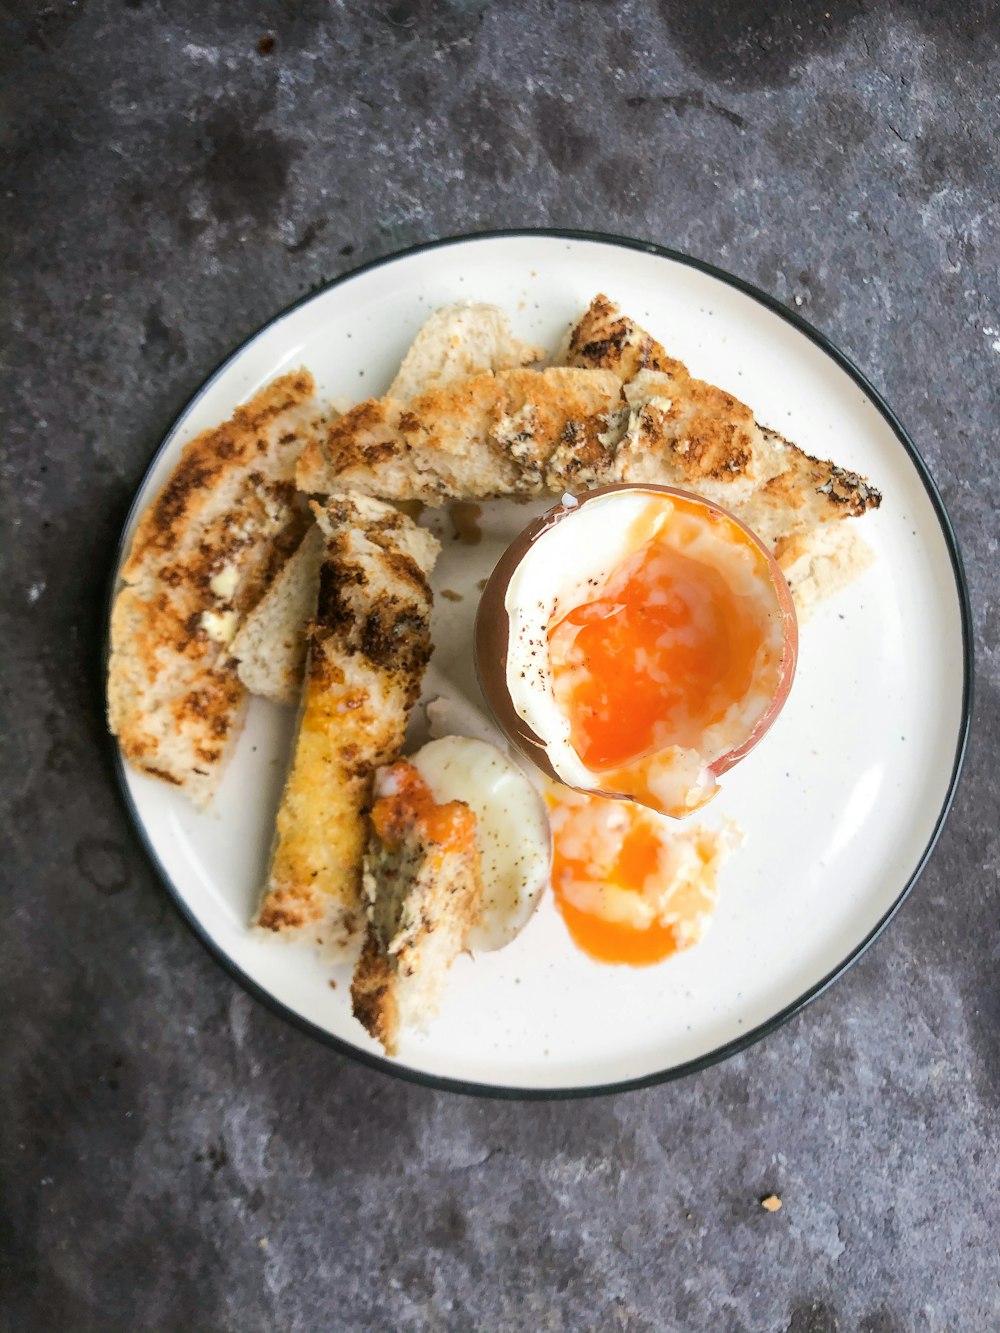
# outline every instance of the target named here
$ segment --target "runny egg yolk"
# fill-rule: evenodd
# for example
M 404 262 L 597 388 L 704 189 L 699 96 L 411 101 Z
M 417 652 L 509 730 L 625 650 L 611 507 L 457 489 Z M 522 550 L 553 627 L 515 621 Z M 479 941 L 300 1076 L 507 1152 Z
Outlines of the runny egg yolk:
M 555 901 L 573 940 L 582 951 L 600 962 L 649 965 L 697 942 L 706 930 L 717 901 L 716 869 L 728 849 L 727 836 L 704 829 L 679 829 L 674 822 L 639 805 L 553 787 L 548 796 L 554 843 L 552 878 Z
M 380 774 L 378 793 L 371 810 L 371 823 L 380 841 L 389 848 L 397 848 L 402 845 L 408 833 L 416 833 L 422 841 L 434 847 L 454 848 L 472 845 L 475 837 L 475 816 L 466 804 L 460 801 L 436 802 L 429 786 L 415 766 L 402 758 Z
M 591 597 L 553 619 L 547 630 L 554 697 L 570 724 L 570 742 L 587 768 L 600 774 L 620 770 L 672 745 L 696 750 L 704 734 L 744 700 L 762 669 L 777 681 L 781 653 L 775 654 L 756 579 L 767 578 L 766 558 L 736 524 L 714 515 L 711 548 L 700 541 L 706 521 L 704 510 L 674 496 L 667 506 L 654 504 L 636 522 L 630 553 Z

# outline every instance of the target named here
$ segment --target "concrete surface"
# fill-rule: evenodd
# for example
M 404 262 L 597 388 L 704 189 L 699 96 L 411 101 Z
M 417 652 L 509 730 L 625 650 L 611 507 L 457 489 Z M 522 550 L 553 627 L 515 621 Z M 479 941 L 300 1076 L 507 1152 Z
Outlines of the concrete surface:
M 3 1330 L 91 1331 L 533 1330 L 740 1333 L 982 1333 L 1000 1328 L 998 892 L 998 329 L 998 13 L 995 5 L 816 3 L 488 3 L 140 0 L 14 0 L 2 7 L 4 408 L 2 449 L 3 839 Z M 682 1084 L 580 1104 L 510 1105 L 444 1096 L 373 1074 L 314 1044 L 243 995 L 201 949 L 170 906 L 122 813 L 102 739 L 99 655 L 105 582 L 130 496 L 172 415 L 230 348 L 291 299 L 360 261 L 438 234 L 520 223 L 597 227 L 660 240 L 721 264 L 792 303 L 857 359 L 911 428 L 938 479 L 962 540 L 974 599 L 979 672 L 975 737 L 955 811 L 925 877 L 890 933 L 824 999 L 754 1050 Z M 771 1215 L 758 1202 L 773 1190 L 785 1206 Z

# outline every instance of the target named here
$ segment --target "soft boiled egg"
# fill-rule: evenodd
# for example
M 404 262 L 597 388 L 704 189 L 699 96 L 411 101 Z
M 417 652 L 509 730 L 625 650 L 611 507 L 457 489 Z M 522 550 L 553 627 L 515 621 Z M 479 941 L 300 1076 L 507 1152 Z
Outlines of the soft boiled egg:
M 551 838 L 544 800 L 528 777 L 494 746 L 484 741 L 458 736 L 448 736 L 429 742 L 409 758 L 428 787 L 438 806 L 458 800 L 467 804 L 476 816 L 475 836 L 480 855 L 484 895 L 482 917 L 465 941 L 472 950 L 496 950 L 509 943 L 526 923 L 551 875 Z
M 547 774 L 580 791 L 633 800 L 675 818 L 699 808 L 717 792 L 717 777 L 745 756 L 769 729 L 789 693 L 797 656 L 797 627 L 790 591 L 772 555 L 754 533 L 722 508 L 686 492 L 652 485 L 623 485 L 570 497 L 528 527 L 505 552 L 483 592 L 476 627 L 477 670 L 485 697 L 506 736 Z
M 720 830 L 685 827 L 636 803 L 611 800 L 552 784 L 548 797 L 554 844 L 552 879 L 555 901 L 573 940 L 588 955 L 603 962 L 648 965 L 697 943 L 706 932 L 717 902 L 717 869 L 741 836 L 731 824 Z

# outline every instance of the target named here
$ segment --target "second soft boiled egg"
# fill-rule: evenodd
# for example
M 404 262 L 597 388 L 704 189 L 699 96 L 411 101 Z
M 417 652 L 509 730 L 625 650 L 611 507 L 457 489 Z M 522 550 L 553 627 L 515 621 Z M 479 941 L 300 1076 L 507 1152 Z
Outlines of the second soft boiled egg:
M 576 790 L 633 800 L 677 818 L 702 806 L 718 790 L 717 778 L 752 750 L 776 718 L 791 688 L 797 656 L 797 626 L 791 595 L 774 557 L 751 530 L 718 506 L 685 492 L 652 485 L 623 485 L 570 497 L 523 531 L 501 558 L 482 595 L 476 627 L 477 670 L 486 699 L 507 737 L 546 773 Z

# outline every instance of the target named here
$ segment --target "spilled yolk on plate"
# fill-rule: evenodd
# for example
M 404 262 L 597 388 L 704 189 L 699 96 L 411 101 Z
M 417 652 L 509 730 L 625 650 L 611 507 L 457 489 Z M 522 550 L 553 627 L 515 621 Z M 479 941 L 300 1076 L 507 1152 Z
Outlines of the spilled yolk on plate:
M 615 800 L 552 786 L 547 794 L 554 845 L 552 882 L 556 903 L 575 944 L 596 961 L 648 966 L 698 942 L 706 931 L 717 902 L 716 870 L 739 837 L 731 830 L 690 829 L 635 803 Z
M 653 503 L 633 521 L 625 557 L 587 599 L 555 616 L 546 629 L 554 699 L 570 726 L 570 743 L 587 769 L 608 779 L 602 785 L 674 814 L 680 812 L 655 789 L 656 757 L 671 749 L 697 752 L 708 735 L 735 732 L 750 697 L 769 697 L 779 682 L 783 645 L 760 589 L 771 590 L 766 556 L 738 525 L 723 516 L 706 517 L 703 507 L 673 496 L 668 504 Z M 711 542 L 706 542 L 706 523 L 711 525 Z

